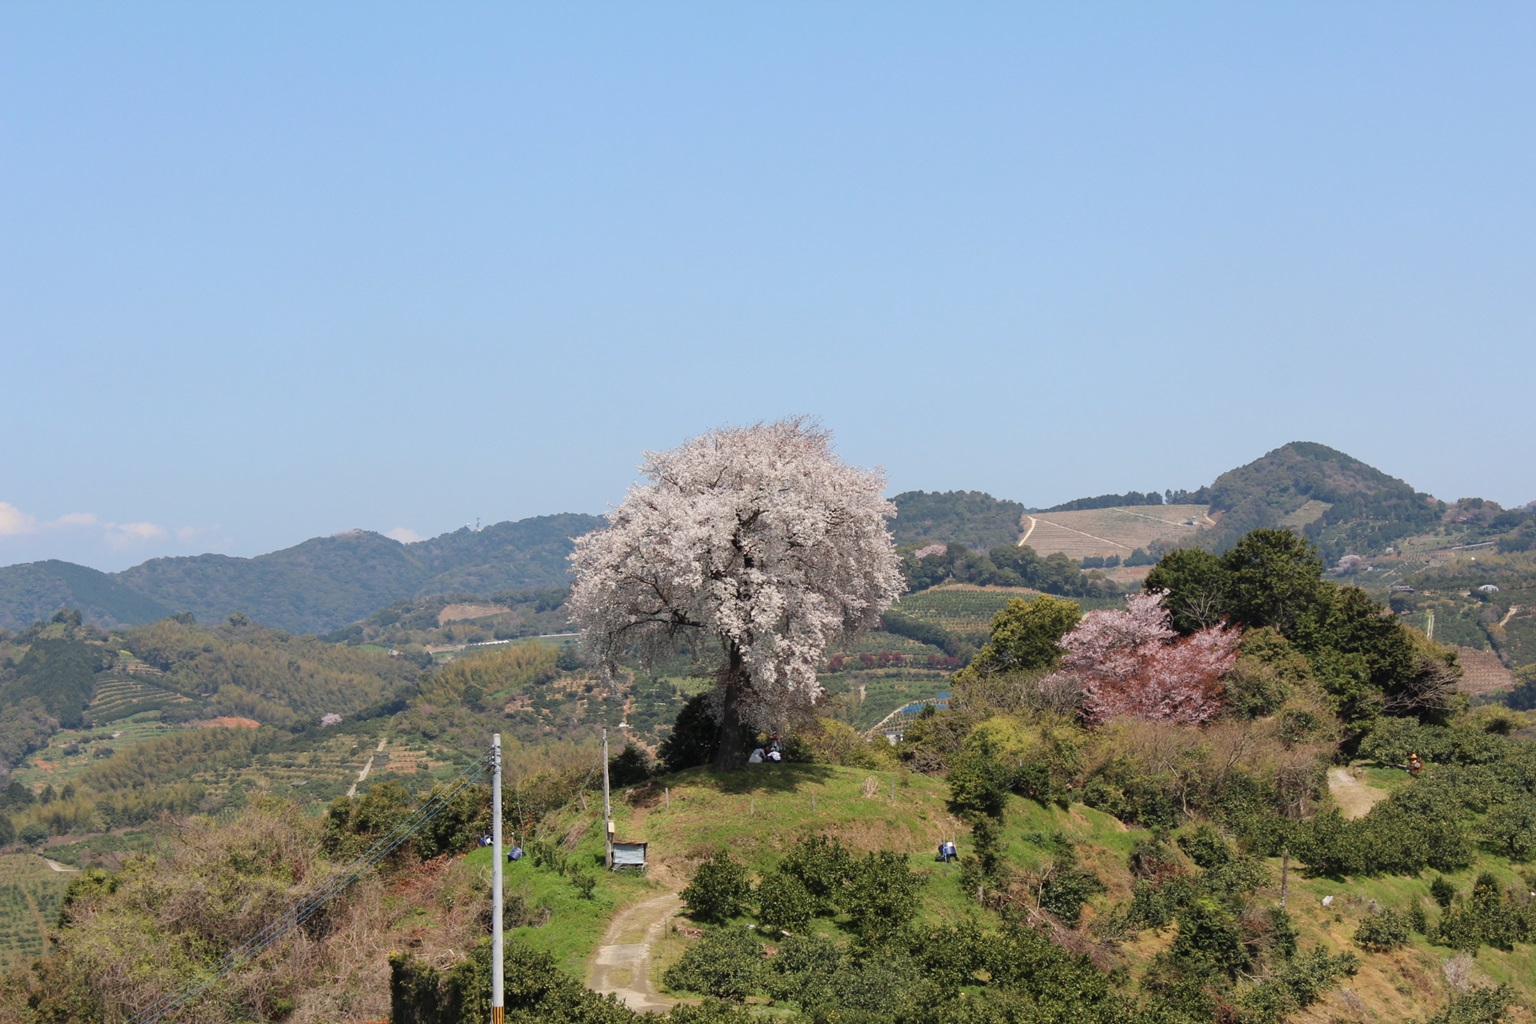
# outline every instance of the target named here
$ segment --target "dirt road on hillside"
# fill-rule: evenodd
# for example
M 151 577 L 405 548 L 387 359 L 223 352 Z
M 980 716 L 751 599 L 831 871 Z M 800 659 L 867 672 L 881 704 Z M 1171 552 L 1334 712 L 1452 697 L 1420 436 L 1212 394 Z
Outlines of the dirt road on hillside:
M 1029 521 L 1029 526 L 1017 543 L 1017 546 L 1024 547 L 1036 528 L 1037 522 L 1036 518 L 1032 516 L 1025 516 Z
M 650 977 L 650 952 L 683 905 L 679 894 L 671 893 L 645 900 L 622 911 L 610 925 L 588 968 L 587 987 L 601 994 L 614 994 L 633 1010 L 665 1012 L 676 1003 L 656 993 Z
M 1331 767 L 1328 772 L 1329 789 L 1341 809 L 1343 816 L 1348 819 L 1356 819 L 1364 816 L 1377 803 L 1389 795 L 1386 791 L 1367 785 L 1359 780 L 1349 769 L 1341 767 Z

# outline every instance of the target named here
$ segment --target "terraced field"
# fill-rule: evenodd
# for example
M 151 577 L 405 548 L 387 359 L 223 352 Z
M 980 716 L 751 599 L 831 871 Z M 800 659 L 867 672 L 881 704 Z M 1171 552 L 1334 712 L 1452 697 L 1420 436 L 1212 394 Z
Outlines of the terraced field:
M 1457 647 L 1457 656 L 1464 673 L 1457 687 L 1461 692 L 1476 696 L 1514 689 L 1515 682 L 1513 673 L 1501 663 L 1497 655 L 1491 651 L 1465 647 Z
M 47 935 L 55 925 L 64 893 L 75 874 L 53 872 L 41 858 L 31 853 L 0 854 L 0 971 L 42 955 L 45 948 Z
M 881 631 L 862 633 L 855 637 L 837 641 L 827 649 L 827 656 L 888 653 L 923 656 L 944 653 L 937 648 L 905 637 Z
M 96 695 L 87 710 L 90 720 L 100 726 L 150 711 L 162 711 L 174 705 L 196 703 L 192 699 L 161 686 L 155 681 L 158 674 L 143 672 L 112 672 L 98 683 Z
M 162 735 L 170 729 L 158 720 L 158 711 L 138 713 L 131 718 L 114 721 L 102 727 L 82 730 L 61 730 L 52 737 L 46 747 L 29 755 L 11 775 L 15 780 L 36 789 L 48 783 L 59 789 L 85 768 L 116 751 L 122 750 L 153 736 Z
M 1027 535 L 1022 541 L 1043 556 L 1061 552 L 1076 560 L 1086 557 L 1125 556 L 1156 541 L 1180 542 L 1191 539 L 1201 530 L 1213 524 L 1204 505 L 1153 505 L 1038 514 L 1025 517 L 1024 526 Z
M 952 632 L 965 636 L 989 634 L 992 618 L 1014 598 L 1032 598 L 1039 592 L 1028 588 L 982 587 L 963 584 L 954 584 L 929 589 L 902 597 L 894 606 L 894 610 L 917 619 L 935 623 Z

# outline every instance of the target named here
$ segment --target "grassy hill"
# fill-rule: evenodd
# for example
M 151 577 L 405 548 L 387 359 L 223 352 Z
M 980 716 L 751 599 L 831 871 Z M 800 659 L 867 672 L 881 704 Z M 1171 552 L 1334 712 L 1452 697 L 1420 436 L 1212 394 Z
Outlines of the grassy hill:
M 1076 560 L 1097 556 L 1129 556 L 1139 549 L 1150 549 L 1155 545 L 1166 549 L 1197 543 L 1205 531 L 1215 523 L 1206 516 L 1206 505 L 1146 505 L 1028 514 L 1025 519 L 1026 543 L 1043 556 L 1061 552 Z
M 623 790 L 615 798 L 616 835 L 649 843 L 646 877 L 597 874 L 595 897 L 583 902 L 548 864 L 525 860 L 508 873 L 508 886 L 522 902 L 560 908 L 550 924 L 518 928 L 516 938 L 552 955 L 571 976 L 581 978 L 617 909 L 681 888 L 706 859 L 725 850 L 755 878 L 766 877 L 806 836 L 830 837 L 857 855 L 886 849 L 898 853 L 921 880 L 916 925 L 924 928 L 970 922 L 984 930 L 998 929 L 1009 912 L 978 903 L 961 880 L 960 865 L 936 863 L 933 852 L 942 839 L 955 839 L 964 855 L 975 849 L 971 830 L 950 810 L 948 788 L 941 780 L 903 772 L 819 765 L 784 765 L 717 775 L 698 769 Z M 1310 875 L 1293 862 L 1286 873 L 1280 857 L 1262 858 L 1255 905 L 1278 907 L 1283 898 L 1299 947 L 1358 958 L 1355 971 L 1324 990 L 1309 1012 L 1284 1018 L 1296 1021 L 1396 1022 L 1418 1019 L 1457 995 L 1458 985 L 1507 984 L 1525 1006 L 1536 1005 L 1536 947 L 1522 942 L 1506 952 L 1484 946 L 1471 956 L 1434 944 L 1415 932 L 1404 946 L 1383 953 L 1362 948 L 1353 937 L 1380 906 L 1401 909 L 1417 905 L 1432 919 L 1440 913 L 1429 884 L 1439 877 L 1465 893 L 1479 872 L 1492 870 L 1504 883 L 1523 883 L 1509 863 L 1486 857 L 1464 870 L 1407 878 Z M 999 842 L 1010 868 L 1035 877 L 1049 876 L 1064 840 L 1075 849 L 1076 862 L 1102 882 L 1104 890 L 1090 899 L 1077 926 L 1059 937 L 1072 948 L 1089 949 L 1136 985 L 1148 983 L 1157 961 L 1177 940 L 1170 926 L 1126 930 L 1117 917 L 1146 886 L 1134 857 L 1157 840 L 1153 834 L 1078 803 L 1065 806 L 1010 797 Z M 575 803 L 545 823 L 539 834 L 553 841 L 569 862 L 592 872 L 603 856 L 600 815 Z M 654 985 L 698 941 L 669 930 L 659 941 L 649 965 Z M 1167 870 L 1197 876 L 1202 872 L 1176 841 L 1199 831 L 1193 822 L 1169 836 Z M 847 941 L 845 917 L 812 924 L 813 933 Z M 1373 772 L 1369 777 L 1394 789 L 1410 783 L 1402 772 Z M 1509 1021 L 1531 1020 L 1517 1009 Z

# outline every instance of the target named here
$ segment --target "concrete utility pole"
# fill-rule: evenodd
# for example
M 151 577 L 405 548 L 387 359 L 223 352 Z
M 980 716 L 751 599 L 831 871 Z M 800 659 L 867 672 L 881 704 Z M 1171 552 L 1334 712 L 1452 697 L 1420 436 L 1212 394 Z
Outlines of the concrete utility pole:
M 609 757 L 607 732 L 605 728 L 602 732 L 602 753 L 603 787 L 604 804 L 603 809 L 606 841 L 605 852 L 605 869 L 612 870 L 613 864 L 614 827 L 611 810 L 609 772 Z
M 501 786 L 502 778 L 501 738 L 499 733 L 493 735 L 491 764 L 492 774 L 492 786 L 493 926 L 491 1024 L 504 1024 L 504 975 L 502 799 Z

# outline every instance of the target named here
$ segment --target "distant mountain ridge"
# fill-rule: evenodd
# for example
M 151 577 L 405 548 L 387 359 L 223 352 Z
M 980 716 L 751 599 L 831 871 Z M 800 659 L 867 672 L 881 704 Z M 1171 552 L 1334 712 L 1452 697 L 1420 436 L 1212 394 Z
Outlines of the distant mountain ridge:
M 1403 538 L 1434 530 L 1447 507 L 1442 502 L 1351 456 L 1316 442 L 1292 442 L 1219 476 L 1213 483 L 1194 491 L 1136 492 L 1079 498 L 1044 511 L 1058 514 L 1031 527 L 1031 543 L 1043 554 L 1058 550 L 1105 555 L 1128 553 L 1128 547 L 1146 543 L 1117 530 L 1112 517 L 1096 517 L 1064 533 L 1049 527 L 1065 513 L 1123 509 L 1129 514 L 1123 523 L 1144 527 L 1148 516 L 1135 511 L 1168 502 L 1175 506 L 1206 506 L 1215 526 L 1197 515 L 1190 524 L 1197 532 L 1173 528 L 1150 546 L 1154 556 L 1172 547 L 1194 545 L 1222 551 L 1254 527 L 1292 528 L 1312 540 L 1330 562 L 1348 553 L 1376 554 Z M 900 512 L 892 527 L 897 543 L 948 542 L 982 549 L 1019 540 L 1009 520 L 1026 511 L 1024 506 L 980 492 L 957 491 L 940 493 L 908 492 L 894 498 Z M 1030 507 L 1026 512 L 1031 520 L 1041 513 Z
M 605 524 L 598 516 L 570 513 L 499 523 L 477 531 L 466 528 L 408 545 L 368 531 L 352 531 L 251 558 L 210 555 L 154 559 L 113 575 L 59 560 L 0 567 L 0 627 L 23 628 L 65 606 L 78 608 L 87 621 L 106 626 L 144 623 L 186 610 L 202 621 L 218 621 L 235 612 L 288 632 L 328 632 L 354 624 L 395 602 L 447 594 L 490 596 L 503 591 L 565 586 L 572 539 Z M 1443 503 L 1353 457 L 1316 442 L 1292 442 L 1225 473 L 1199 492 L 1169 491 L 1168 496 L 1193 505 L 1208 497 L 1214 525 L 1187 536 L 1182 528 L 1155 549 L 1192 543 L 1221 551 L 1253 527 L 1292 527 L 1316 543 L 1330 562 L 1347 553 L 1375 554 L 1404 537 L 1433 530 L 1447 510 Z M 977 491 L 908 492 L 892 499 L 899 512 L 890 525 L 897 544 L 912 547 L 933 542 L 960 544 L 978 552 L 1018 542 L 1026 505 Z M 1154 491 L 1068 501 L 1058 508 L 1100 509 L 1108 503 L 1140 507 L 1157 503 Z M 1080 535 L 1104 543 L 1102 554 L 1120 553 L 1122 537 L 1110 537 L 1108 522 Z
M 489 594 L 507 590 L 564 585 L 568 581 L 566 560 L 573 538 L 604 524 L 600 517 L 568 513 L 494 524 L 478 531 L 465 528 L 417 543 L 405 544 L 366 530 L 309 540 L 293 547 L 247 559 L 215 554 L 153 559 L 114 575 L 59 560 L 0 567 L 0 626 L 20 629 L 66 605 L 78 608 L 86 620 L 109 626 L 149 623 L 174 612 L 189 611 L 202 621 L 217 621 L 237 612 L 270 626 L 294 632 L 324 632 L 354 623 L 392 602 L 443 593 Z

